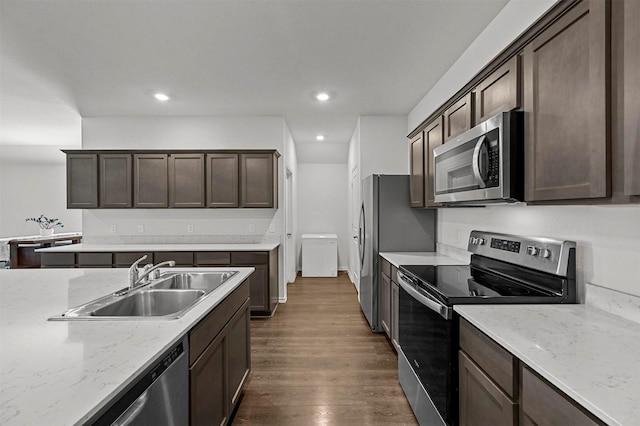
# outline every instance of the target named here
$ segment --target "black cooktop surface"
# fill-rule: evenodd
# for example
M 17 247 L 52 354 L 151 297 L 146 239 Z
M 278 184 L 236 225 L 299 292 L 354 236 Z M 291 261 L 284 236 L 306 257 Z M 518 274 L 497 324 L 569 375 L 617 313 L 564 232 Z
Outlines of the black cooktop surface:
M 400 271 L 408 274 L 420 290 L 428 293 L 447 304 L 463 303 L 558 303 L 554 299 L 561 297 L 557 292 L 552 289 L 561 287 L 562 281 L 557 279 L 535 273 L 523 274 L 518 267 L 506 264 L 500 264 L 498 269 L 488 270 L 468 265 L 400 265 Z

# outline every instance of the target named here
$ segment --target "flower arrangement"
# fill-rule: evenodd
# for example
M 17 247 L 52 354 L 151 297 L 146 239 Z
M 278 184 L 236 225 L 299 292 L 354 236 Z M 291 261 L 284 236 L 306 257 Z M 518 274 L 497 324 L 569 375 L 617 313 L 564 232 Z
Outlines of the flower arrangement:
M 53 218 L 51 219 L 41 214 L 38 218 L 26 218 L 25 221 L 33 221 L 37 223 L 41 229 L 53 229 L 57 227 L 64 227 L 64 225 L 60 222 L 58 218 Z

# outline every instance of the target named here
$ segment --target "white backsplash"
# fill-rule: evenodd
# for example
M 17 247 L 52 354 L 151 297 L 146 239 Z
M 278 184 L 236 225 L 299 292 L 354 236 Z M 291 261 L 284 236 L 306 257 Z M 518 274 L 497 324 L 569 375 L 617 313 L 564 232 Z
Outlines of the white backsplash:
M 83 244 L 252 244 L 275 243 L 281 243 L 281 236 L 242 235 L 195 235 L 191 236 L 185 235 L 156 235 L 134 236 L 125 235 L 115 236 L 89 236 L 83 237 Z
M 592 206 L 529 206 L 522 205 L 491 206 L 483 208 L 457 208 L 439 209 L 437 226 L 438 250 L 445 254 L 466 251 L 470 230 L 478 230 L 520 235 L 544 237 L 577 242 L 577 289 L 579 301 L 635 321 L 640 321 L 640 205 Z

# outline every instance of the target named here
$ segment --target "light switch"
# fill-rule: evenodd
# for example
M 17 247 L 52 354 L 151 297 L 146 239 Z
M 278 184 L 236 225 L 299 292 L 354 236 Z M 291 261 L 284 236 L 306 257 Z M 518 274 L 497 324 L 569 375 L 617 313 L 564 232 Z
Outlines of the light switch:
M 144 225 L 142 224 L 138 224 L 138 232 L 143 233 L 144 233 Z

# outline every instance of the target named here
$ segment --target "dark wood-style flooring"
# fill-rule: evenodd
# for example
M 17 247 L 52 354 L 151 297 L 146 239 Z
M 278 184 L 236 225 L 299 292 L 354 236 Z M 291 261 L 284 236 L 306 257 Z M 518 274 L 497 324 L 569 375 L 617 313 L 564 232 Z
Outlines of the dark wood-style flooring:
M 252 356 L 252 372 L 242 400 L 233 420 L 234 425 L 415 425 L 416 420 L 398 382 L 397 371 L 397 357 L 384 335 L 371 332 L 361 312 L 356 290 L 344 273 L 337 278 L 298 278 L 288 286 L 288 303 L 280 304 L 273 318 L 251 320 Z

